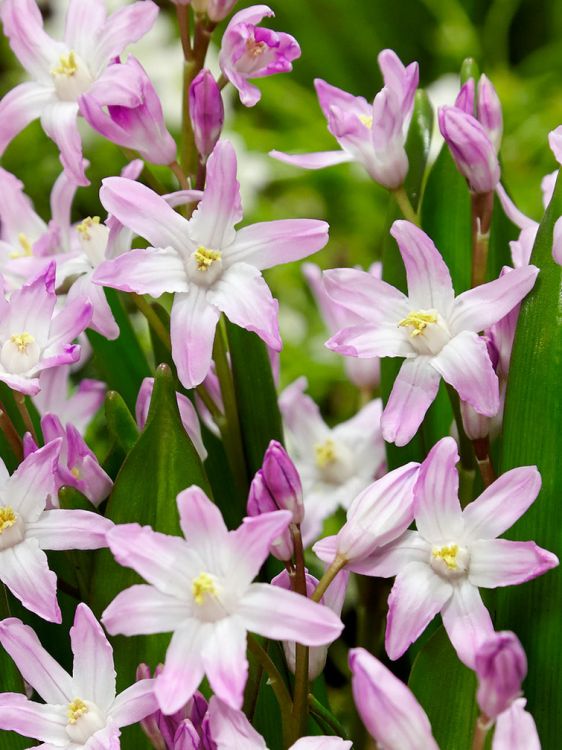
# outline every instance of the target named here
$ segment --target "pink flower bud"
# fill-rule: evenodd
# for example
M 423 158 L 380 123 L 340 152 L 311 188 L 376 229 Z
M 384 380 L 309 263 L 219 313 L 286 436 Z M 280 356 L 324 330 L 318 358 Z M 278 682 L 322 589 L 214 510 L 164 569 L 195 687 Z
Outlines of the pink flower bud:
M 497 153 L 500 147 L 503 130 L 503 121 L 501 104 L 495 88 L 489 79 L 484 74 L 480 78 L 478 86 L 478 104 L 477 111 L 478 119 L 486 131 L 496 150 Z
M 474 79 L 470 78 L 461 88 L 455 102 L 454 106 L 460 109 L 469 115 L 474 116 L 475 114 L 475 90 Z
M 527 660 L 523 649 L 517 637 L 514 633 L 506 631 L 497 633 L 482 643 L 476 654 L 475 661 L 475 669 L 479 682 L 477 694 L 477 700 L 481 710 L 488 718 L 493 719 L 508 709 L 514 700 L 521 695 L 521 684 L 527 673 Z
M 280 510 L 263 476 L 263 469 L 260 469 L 256 474 L 251 484 L 249 494 L 247 505 L 247 511 L 249 516 L 256 516 L 273 511 Z M 274 540 L 270 548 L 270 553 L 280 560 L 286 561 L 291 559 L 293 554 L 293 543 L 291 534 L 288 527 L 280 537 Z
M 155 750 L 167 750 L 167 746 L 163 737 L 159 729 L 158 723 L 160 715 L 160 711 L 156 711 L 140 721 L 141 728 Z M 137 682 L 143 680 L 151 678 L 150 668 L 145 663 L 138 665 L 136 672 L 136 678 Z
M 220 136 L 224 120 L 224 107 L 220 91 L 214 77 L 207 69 L 203 69 L 192 82 L 189 92 L 190 115 L 196 146 L 203 163 L 212 152 Z
M 195 13 L 200 14 L 206 14 L 213 22 L 218 22 L 225 18 L 238 0 L 171 0 L 177 5 L 191 5 Z
M 456 107 L 442 107 L 439 112 L 439 124 L 440 130 L 449 147 L 458 169 L 468 181 L 470 189 L 475 193 L 485 193 L 495 190 L 500 178 L 500 169 L 495 148 L 483 126 L 475 118 Z
M 263 478 L 271 495 L 276 503 L 277 509 L 292 511 L 294 523 L 298 524 L 302 523 L 304 516 L 304 511 L 302 487 L 299 474 L 293 462 L 283 447 L 279 442 L 272 440 L 265 453 L 262 468 Z
M 489 435 L 491 418 L 478 413 L 471 405 L 464 401 L 460 401 L 460 406 L 464 431 L 470 440 L 476 440 L 485 438 Z

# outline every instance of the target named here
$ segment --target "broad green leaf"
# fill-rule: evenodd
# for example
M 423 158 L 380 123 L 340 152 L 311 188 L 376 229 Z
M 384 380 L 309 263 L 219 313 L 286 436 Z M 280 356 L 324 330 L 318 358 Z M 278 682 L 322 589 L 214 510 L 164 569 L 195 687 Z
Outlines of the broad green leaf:
M 554 195 L 540 226 L 531 260 L 540 270 L 534 289 L 523 302 L 511 360 L 503 429 L 502 473 L 517 466 L 537 465 L 542 475 L 542 489 L 538 499 L 506 535 L 509 539 L 533 541 L 562 558 L 562 472 L 560 468 L 560 440 L 562 433 L 562 402 L 560 398 L 560 375 L 562 371 L 562 269 L 552 259 L 553 227 L 562 212 L 562 180 L 558 177 Z M 497 629 L 512 629 L 520 637 L 528 657 L 529 671 L 524 687 L 529 710 L 535 718 L 543 748 L 558 748 L 562 734 L 562 712 L 553 707 L 562 694 L 562 657 L 560 619 L 562 608 L 562 569 L 556 568 L 530 583 L 499 589 L 496 593 L 497 612 L 496 625 Z
M 442 750 L 469 750 L 472 746 L 472 736 L 477 714 L 475 698 L 476 684 L 475 674 L 460 662 L 443 627 L 439 627 L 419 652 L 414 662 L 409 680 L 410 687 L 428 715 L 436 741 Z

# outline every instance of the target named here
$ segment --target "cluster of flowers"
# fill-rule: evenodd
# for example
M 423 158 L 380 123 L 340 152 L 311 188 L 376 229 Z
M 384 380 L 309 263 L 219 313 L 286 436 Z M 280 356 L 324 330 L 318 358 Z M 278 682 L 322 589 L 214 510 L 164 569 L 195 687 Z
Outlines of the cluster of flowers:
M 252 634 L 283 642 L 288 668 L 298 672 L 299 644 L 308 647 L 308 678 L 323 672 L 329 646 L 342 632 L 341 614 L 350 572 L 395 580 L 388 602 L 385 647 L 391 661 L 401 657 L 438 612 L 460 660 L 478 675 L 479 732 L 494 726 L 493 750 L 540 747 L 536 729 L 521 694 L 527 659 L 515 634 L 495 631 L 478 589 L 521 584 L 558 565 L 556 556 L 533 543 L 498 539 L 536 500 L 542 481 L 535 467 L 519 467 L 505 473 L 462 509 L 459 499 L 458 448 L 452 436 L 439 441 L 424 460 L 387 472 L 384 441 L 405 446 L 416 433 L 443 380 L 459 395 L 465 434 L 478 441 L 500 428 L 502 404 L 519 304 L 532 288 L 539 270 L 528 262 L 537 224 L 519 212 L 500 184 L 501 107 L 488 78 L 463 85 L 454 106 L 439 110 L 439 127 L 479 209 L 479 239 L 487 236 L 494 191 L 522 234 L 513 247 L 513 267 L 456 297 L 448 268 L 431 239 L 418 227 L 403 188 L 409 165 L 405 145 L 418 82 L 417 63 L 405 67 L 390 49 L 378 56 L 385 85 L 371 103 L 316 80 L 319 102 L 341 150 L 295 156 L 273 152 L 277 160 L 312 169 L 355 160 L 404 207 L 406 217 L 391 226 L 407 272 L 408 295 L 381 280 L 381 268 L 320 270 L 311 263 L 303 268 L 331 334 L 327 347 L 349 358 L 347 374 L 365 392 L 378 387 L 380 357 L 405 358 L 387 403 L 372 399 L 348 422 L 328 428 L 301 378 L 283 391 L 278 402 L 289 437 L 289 453 L 273 440 L 249 489 L 247 515 L 236 530 L 228 531 L 220 511 L 198 486 L 188 487 L 176 497 L 183 540 L 134 523 L 115 525 L 98 510 L 113 484 L 82 435 L 104 398 L 105 384 L 85 379 L 68 399 L 70 373 L 89 355 L 85 329 L 115 340 L 120 331 L 102 287 L 155 298 L 173 293 L 170 323 L 171 354 L 183 390 L 204 387 L 222 413 L 220 386 L 211 360 L 219 316 L 258 335 L 274 353 L 281 349 L 277 304 L 260 272 L 278 264 L 301 260 L 326 246 L 329 228 L 324 221 L 303 219 L 271 221 L 235 229 L 243 218 L 234 147 L 221 137 L 224 114 L 221 89 L 231 83 L 245 106 L 254 106 L 261 96 L 252 79 L 290 70 L 301 49 L 293 37 L 257 25 L 273 11 L 261 4 L 237 12 L 221 38 L 219 80 L 195 57 L 200 69 L 190 82 L 188 107 L 198 160 L 198 178 L 192 183 L 176 160 L 176 147 L 151 80 L 136 58 L 120 59 L 124 48 L 150 31 L 159 10 L 151 0 L 133 2 L 107 18 L 103 0 L 69 0 L 64 40 L 48 37 L 35 0 L 3 0 L 0 16 L 12 49 L 32 79 L 11 90 L 0 103 L 0 152 L 35 117 L 58 147 L 63 170 L 51 192 L 51 222 L 37 216 L 17 177 L 0 169 L 0 265 L 4 286 L 0 319 L 0 377 L 23 408 L 28 395 L 41 415 L 41 438 L 31 428 L 20 441 L 21 463 L 12 475 L 0 464 L 0 580 L 28 610 L 51 622 L 61 623 L 56 577 L 44 551 L 109 548 L 118 564 L 135 570 L 146 582 L 121 591 L 100 616 L 109 635 L 173 633 L 164 664 L 151 678 L 148 667 L 139 667 L 139 680 L 117 696 L 112 647 L 87 603 L 79 603 L 70 635 L 74 661 L 72 677 L 43 648 L 33 630 L 15 617 L 0 621 L 0 642 L 43 704 L 18 693 L 0 693 L 0 727 L 40 741 L 42 750 L 116 750 L 121 728 L 140 721 L 154 747 L 163 750 L 267 748 L 241 709 L 248 676 L 247 648 L 262 649 Z M 348 655 L 356 707 L 370 733 L 387 750 L 437 749 L 428 718 L 408 688 L 374 657 L 359 647 Z M 77 118 L 109 140 L 139 154 L 120 175 L 104 178 L 99 197 L 108 215 L 71 223 L 71 209 L 76 189 L 88 184 Z M 191 12 L 207 38 L 237 0 L 177 0 L 179 20 Z M 198 419 L 215 428 L 201 402 L 176 394 L 183 423 L 202 460 L 207 456 Z M 161 195 L 139 181 L 145 161 L 170 167 L 179 180 L 179 190 Z M 291 750 L 345 750 L 352 743 L 339 737 L 297 737 Z M 92 503 L 92 511 L 59 508 L 58 491 L 63 485 L 75 487 Z M 269 553 L 285 563 L 286 570 L 269 583 L 255 581 Z M 136 416 L 140 430 L 145 425 L 154 381 L 146 379 L 139 391 Z M 326 568 L 320 581 L 303 568 L 303 549 L 311 546 Z M 336 535 L 322 538 L 323 522 L 342 506 L 348 517 Z M 214 694 L 209 703 L 196 691 L 205 676 Z M 554 256 L 562 260 L 562 229 L 555 231 Z M 562 159 L 558 130 L 550 139 L 555 155 Z M 134 237 L 144 238 L 150 246 L 131 250 Z M 189 32 L 181 37 L 191 55 Z

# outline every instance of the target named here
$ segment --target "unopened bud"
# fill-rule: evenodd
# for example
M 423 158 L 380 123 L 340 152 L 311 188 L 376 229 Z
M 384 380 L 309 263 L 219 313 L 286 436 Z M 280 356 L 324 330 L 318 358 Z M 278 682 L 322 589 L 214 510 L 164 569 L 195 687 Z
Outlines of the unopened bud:
M 212 152 L 220 136 L 224 120 L 224 108 L 220 91 L 216 82 L 209 70 L 203 69 L 196 77 L 191 84 L 189 91 L 190 116 L 193 129 L 196 147 L 204 163 Z
M 279 508 L 264 479 L 262 468 L 256 474 L 251 484 L 249 494 L 247 505 L 247 511 L 249 516 L 256 516 L 266 513 L 278 510 Z M 271 554 L 280 560 L 287 561 L 292 558 L 294 546 L 290 530 L 286 529 L 281 536 L 273 541 L 270 548 Z
M 478 86 L 478 99 L 477 112 L 479 121 L 488 135 L 498 153 L 500 147 L 503 130 L 503 121 L 501 104 L 495 88 L 489 79 L 484 74 L 480 78 Z
M 487 717 L 493 719 L 509 708 L 513 701 L 521 695 L 521 685 L 527 673 L 527 663 L 526 656 L 519 640 L 514 633 L 506 631 L 497 633 L 482 643 L 476 654 L 475 661 L 475 669 L 479 682 L 477 694 L 477 700 L 481 710 Z

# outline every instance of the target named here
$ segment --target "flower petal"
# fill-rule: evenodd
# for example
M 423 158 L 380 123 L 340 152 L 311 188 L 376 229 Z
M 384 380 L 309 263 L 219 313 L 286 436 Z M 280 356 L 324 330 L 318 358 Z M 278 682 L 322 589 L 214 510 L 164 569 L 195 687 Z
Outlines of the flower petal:
M 208 713 L 211 736 L 218 750 L 237 750 L 242 747 L 246 750 L 267 750 L 264 739 L 252 726 L 242 711 L 236 710 L 221 701 L 216 697 L 212 697 L 209 703 Z
M 70 631 L 72 651 L 74 656 L 73 679 L 73 686 L 77 695 L 98 705 L 104 713 L 114 701 L 116 691 L 116 675 L 114 667 L 113 651 L 100 625 L 87 605 L 80 603 L 77 607 L 73 626 Z
M 248 662 L 246 656 L 246 630 L 243 623 L 236 617 L 228 617 L 214 623 L 210 636 L 206 642 L 203 651 L 203 659 L 204 669 L 214 694 L 232 708 L 238 710 L 242 708 L 244 690 L 248 675 Z
M 104 611 L 101 619 L 106 630 L 112 635 L 148 635 L 159 633 L 171 632 L 178 628 L 190 615 L 190 608 L 185 598 L 181 599 L 161 592 L 153 586 L 142 584 L 138 584 L 121 591 Z
M 61 162 L 65 170 L 77 185 L 86 186 L 90 184 L 85 174 L 81 139 L 77 124 L 78 106 L 75 102 L 58 101 L 44 108 L 41 114 L 41 123 L 45 132 L 55 143 L 59 149 Z
M 228 538 L 228 532 L 220 510 L 206 495 L 200 487 L 193 485 L 177 495 L 177 504 L 179 513 L 181 529 L 191 548 L 195 550 L 207 564 L 211 563 L 216 553 L 226 542 Z
M 205 290 L 194 283 L 189 292 L 184 294 L 176 294 L 171 311 L 171 334 L 173 359 L 178 371 L 178 376 L 183 386 L 188 389 L 196 387 L 205 379 L 211 366 L 213 345 L 216 327 L 220 314 L 217 308 L 208 303 Z
M 75 697 L 72 679 L 68 673 L 63 669 L 43 647 L 33 629 L 15 618 L 8 618 L 0 622 L 0 642 L 15 663 L 22 676 L 36 691 L 45 702 L 51 704 L 65 704 L 69 702 Z
M 174 713 L 183 707 L 196 690 L 203 677 L 204 671 L 202 654 L 206 644 L 211 636 L 213 625 L 209 623 L 204 623 L 191 618 L 175 631 L 167 651 L 165 664 L 163 669 L 156 679 L 155 692 L 158 702 L 163 713 L 168 714 Z
M 57 577 L 49 568 L 46 555 L 39 547 L 38 541 L 30 537 L 18 544 L 0 551 L 0 579 L 21 602 L 26 608 L 42 617 L 50 622 L 60 623 L 62 619 L 56 596 L 57 588 Z
M 44 512 L 36 522 L 28 524 L 27 533 L 38 541 L 40 548 L 46 550 L 65 550 L 72 549 L 91 550 L 107 547 L 106 534 L 114 526 L 111 521 L 97 513 L 80 510 L 52 509 Z
M 536 467 L 527 466 L 513 469 L 503 474 L 495 481 L 475 500 L 467 505 L 463 513 L 463 517 L 465 524 L 465 535 L 471 539 L 492 539 L 503 533 L 513 525 L 527 510 L 537 497 L 541 487 L 541 477 Z
M 402 292 L 371 273 L 351 268 L 329 269 L 322 274 L 327 294 L 334 301 L 352 312 L 367 322 L 379 323 L 384 322 L 393 323 L 396 327 L 399 321 L 408 315 L 409 309 L 408 299 Z
M 35 0 L 6 0 L 2 5 L 0 13 L 4 29 L 4 33 L 9 39 L 11 48 L 22 65 L 35 79 L 50 82 L 50 70 L 53 64 L 64 50 L 64 45 L 54 40 L 44 32 L 41 14 Z
M 289 154 L 275 150 L 269 151 L 269 156 L 281 162 L 306 169 L 313 170 L 340 164 L 346 162 L 353 161 L 353 156 L 348 152 L 341 150 L 296 154 Z
M 305 377 L 300 377 L 284 389 L 279 398 L 279 405 L 283 420 L 299 452 L 305 455 L 310 452 L 315 443 L 320 442 L 328 436 L 328 429 L 322 418 L 319 408 L 312 398 L 305 393 L 309 383 Z
M 389 608 L 387 618 L 385 645 L 389 658 L 394 660 L 400 657 L 421 634 L 433 618 L 443 607 L 451 597 L 453 588 L 449 583 L 433 572 L 428 563 L 411 562 L 399 573 L 396 578 L 388 600 Z
M 344 328 L 331 337 L 325 344 L 327 348 L 343 355 L 363 358 L 386 357 L 400 357 L 413 358 L 415 354 L 404 328 L 400 328 L 395 324 L 368 323 Z
M 15 732 L 23 736 L 54 744 L 63 748 L 69 738 L 66 732 L 67 719 L 64 709 L 60 706 L 49 706 L 30 701 L 23 694 L 13 693 L 0 693 L 0 729 Z
M 521 698 L 513 702 L 510 708 L 502 713 L 497 719 L 492 744 L 492 750 L 542 750 L 535 722 L 531 714 L 525 710 L 526 700 Z
M 36 521 L 43 512 L 49 495 L 55 491 L 54 473 L 56 468 L 62 444 L 62 440 L 56 440 L 31 454 L 22 462 L 8 481 L 6 489 L 9 493 L 10 504 L 28 523 Z
M 328 241 L 328 233 L 329 227 L 326 222 L 306 219 L 293 219 L 257 223 L 243 228 L 237 232 L 234 242 L 228 249 L 225 255 L 229 263 L 243 262 L 262 270 L 278 265 L 299 260 L 308 256 L 323 248 Z
M 188 282 L 184 264 L 176 251 L 170 248 L 149 248 L 145 249 L 136 249 L 125 253 L 114 259 L 105 261 L 95 270 L 93 277 L 94 282 L 101 285 L 139 294 L 148 294 L 156 298 L 167 292 L 188 292 Z
M 158 6 L 150 0 L 144 0 L 140 2 L 135 2 L 118 10 L 110 15 L 97 37 L 98 42 L 94 57 L 94 62 L 99 68 L 111 58 L 119 56 L 127 45 L 137 41 L 145 35 L 152 27 L 156 20 L 158 13 Z
M 70 49 L 75 50 L 83 60 L 90 60 L 99 34 L 106 19 L 106 9 L 104 0 L 70 0 L 66 15 L 64 39 Z
M 407 444 L 412 438 L 421 424 L 427 410 L 437 395 L 440 377 L 436 370 L 431 366 L 429 357 L 423 356 L 419 356 L 406 360 L 402 365 L 394 383 L 392 390 L 381 419 L 381 428 L 384 439 L 388 442 L 392 442 L 399 446 Z
M 520 584 L 533 579 L 559 564 L 558 558 L 553 554 L 541 548 L 533 542 L 519 542 L 500 539 L 474 541 L 470 546 L 470 557 L 469 579 L 473 585 L 488 588 Z
M 479 591 L 469 580 L 465 579 L 456 584 L 453 588 L 453 595 L 445 605 L 441 613 L 443 624 L 460 660 L 473 670 L 475 655 L 482 642 L 493 635 L 494 629 L 489 613 L 482 601 Z
M 492 366 L 485 340 L 472 331 L 462 331 L 447 343 L 438 355 L 432 358 L 431 365 L 443 378 L 450 385 L 457 391 L 462 401 L 468 402 L 478 413 L 491 417 L 497 413 L 500 407 L 498 378 Z
M 395 576 L 410 562 L 424 563 L 429 559 L 431 552 L 430 546 L 417 531 L 406 530 L 403 534 L 394 541 L 376 549 L 372 554 L 357 561 L 353 561 L 345 567 L 350 570 L 363 575 L 386 578 Z
M 47 86 L 42 85 L 35 82 L 25 82 L 11 89 L 0 102 L 0 154 L 2 154 L 12 140 L 30 123 L 39 117 L 47 105 L 53 101 L 53 90 Z
M 117 726 L 122 727 L 128 726 L 137 722 L 148 716 L 157 710 L 158 704 L 154 691 L 155 683 L 155 679 L 143 679 L 133 684 L 118 695 L 108 711 L 111 719 Z
M 268 556 L 271 543 L 284 533 L 292 519 L 292 513 L 287 510 L 279 510 L 252 517 L 245 517 L 241 525 L 235 530 L 229 533 L 228 548 L 231 557 L 226 575 L 233 587 L 243 582 L 248 583 L 254 579 Z

